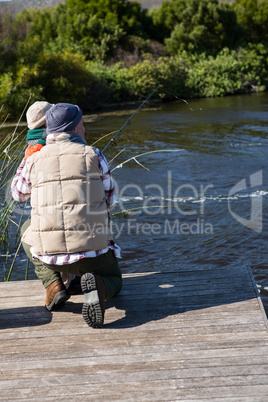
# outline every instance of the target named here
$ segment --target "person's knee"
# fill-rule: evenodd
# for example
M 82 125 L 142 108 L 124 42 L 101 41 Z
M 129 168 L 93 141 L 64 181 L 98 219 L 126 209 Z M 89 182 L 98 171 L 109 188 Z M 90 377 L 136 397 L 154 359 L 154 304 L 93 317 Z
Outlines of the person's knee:
M 32 220 L 28 219 L 22 224 L 21 228 L 20 232 L 21 230 L 21 236 L 22 236 L 30 225 L 31 221 Z
M 122 288 L 122 277 L 120 278 L 121 277 L 116 277 L 115 281 L 114 282 L 114 295 L 115 295 L 119 294 Z

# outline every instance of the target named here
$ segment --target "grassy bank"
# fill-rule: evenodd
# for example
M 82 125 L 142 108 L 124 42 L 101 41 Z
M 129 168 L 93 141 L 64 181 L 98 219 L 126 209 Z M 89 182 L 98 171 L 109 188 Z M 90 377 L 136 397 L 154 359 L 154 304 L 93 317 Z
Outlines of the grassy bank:
M 171 95 L 171 91 L 178 96 L 188 98 L 221 96 L 264 91 L 268 89 L 268 50 L 262 45 L 250 45 L 246 48 L 241 48 L 235 52 L 225 48 L 216 56 L 203 54 L 195 55 L 183 52 L 173 57 L 163 57 L 154 62 L 149 58 L 129 68 L 124 68 L 119 65 L 110 67 L 93 64 L 88 68 L 99 83 L 100 87 L 106 90 L 106 96 L 115 101 L 120 101 L 135 98 L 135 99 L 144 97 L 157 86 L 160 85 L 158 97 L 174 99 Z M 102 96 L 98 100 L 101 104 Z
M 10 119 L 14 121 L 18 118 L 25 104 L 25 100 L 31 96 L 31 102 L 42 99 L 55 103 L 64 101 L 79 104 L 85 112 L 100 110 L 106 104 L 142 99 L 158 85 L 161 90 L 157 93 L 158 98 L 168 100 L 175 96 L 187 98 L 220 96 L 265 91 L 268 87 L 268 9 L 266 0 L 236 0 L 232 3 L 215 0 L 170 0 L 164 3 L 157 9 L 143 10 L 140 3 L 124 0 L 67 0 L 52 8 L 26 9 L 15 16 L 0 14 L 0 104 L 4 105 L 2 112 L 2 118 L 8 114 Z
M 130 67 L 125 67 L 120 63 L 109 66 L 102 63 L 86 61 L 81 55 L 75 55 L 72 59 L 69 53 L 49 57 L 32 68 L 24 67 L 23 72 L 20 77 L 15 79 L 11 72 L 1 76 L 0 99 L 5 106 L 1 111 L 2 117 L 8 113 L 11 119 L 15 119 L 21 111 L 25 105 L 25 101 L 30 95 L 32 101 L 39 99 L 46 99 L 53 103 L 61 101 L 77 103 L 83 108 L 84 112 L 90 112 L 101 109 L 107 104 L 144 99 L 155 87 L 160 86 L 158 93 L 153 97 L 168 100 L 175 100 L 174 96 L 188 98 L 221 96 L 266 91 L 268 87 L 268 48 L 261 44 L 240 48 L 236 51 L 225 48 L 215 56 L 203 54 L 190 54 L 184 51 L 173 57 L 161 57 L 155 60 L 148 55 L 144 60 Z

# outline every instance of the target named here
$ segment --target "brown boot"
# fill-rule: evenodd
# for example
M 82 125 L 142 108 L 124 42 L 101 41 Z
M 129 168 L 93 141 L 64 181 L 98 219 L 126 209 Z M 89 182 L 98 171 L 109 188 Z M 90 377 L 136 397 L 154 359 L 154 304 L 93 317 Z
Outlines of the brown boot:
M 60 279 L 55 281 L 50 285 L 46 288 L 46 292 L 45 307 L 50 311 L 55 308 L 65 303 L 65 301 L 69 299 L 70 295 L 68 291 L 66 289 L 62 281 Z
M 100 328 L 103 326 L 105 309 L 105 300 L 106 288 L 104 282 L 100 276 L 94 275 L 90 273 L 87 273 L 82 276 L 81 281 L 81 287 L 85 297 L 85 301 L 82 308 L 82 314 L 84 319 L 88 325 L 94 328 Z

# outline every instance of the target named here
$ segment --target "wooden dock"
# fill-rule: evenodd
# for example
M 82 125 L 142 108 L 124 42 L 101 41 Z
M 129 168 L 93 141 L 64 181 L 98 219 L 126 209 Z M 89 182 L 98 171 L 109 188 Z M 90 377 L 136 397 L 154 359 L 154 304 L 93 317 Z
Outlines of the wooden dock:
M 87 326 L 81 315 L 83 295 L 73 296 L 60 311 L 50 313 L 44 309 L 44 289 L 39 281 L 0 283 L 0 401 L 7 401 L 118 401 L 255 401 L 268 401 L 268 341 L 267 320 L 250 270 L 246 268 L 230 269 L 225 267 L 212 270 L 181 270 L 177 272 L 132 274 L 124 275 L 124 285 L 120 295 L 108 303 L 103 329 L 93 329 Z

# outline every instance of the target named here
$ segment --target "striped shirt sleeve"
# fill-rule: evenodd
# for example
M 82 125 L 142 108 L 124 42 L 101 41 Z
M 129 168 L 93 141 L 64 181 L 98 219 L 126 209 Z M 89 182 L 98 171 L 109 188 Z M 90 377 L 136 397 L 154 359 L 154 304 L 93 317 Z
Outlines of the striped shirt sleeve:
M 11 195 L 14 200 L 20 202 L 24 202 L 28 200 L 30 198 L 31 194 L 31 185 L 27 164 L 25 163 L 25 159 L 24 157 L 21 163 L 17 169 L 16 174 L 13 179 L 11 185 Z
M 112 209 L 116 201 L 115 194 L 114 182 L 113 181 L 108 163 L 105 157 L 99 149 L 96 148 L 94 149 L 98 156 L 99 166 L 100 171 L 103 182 L 104 189 L 107 201 L 110 209 Z

